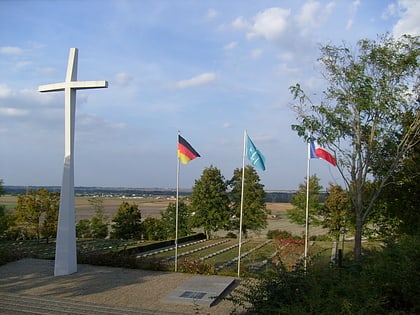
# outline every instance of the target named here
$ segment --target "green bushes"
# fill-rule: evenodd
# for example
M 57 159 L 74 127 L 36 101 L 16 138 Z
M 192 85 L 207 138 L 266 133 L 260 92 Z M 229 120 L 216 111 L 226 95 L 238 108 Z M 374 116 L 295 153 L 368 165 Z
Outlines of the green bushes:
M 290 238 L 293 236 L 292 233 L 289 232 L 284 230 L 280 230 L 276 229 L 278 230 L 269 230 L 267 233 L 267 239 L 277 239 Z
M 420 314 L 420 303 L 417 296 L 420 291 L 420 274 L 419 257 L 420 243 L 418 237 L 401 239 L 398 243 L 389 244 L 382 250 L 366 252 L 364 258 L 363 265 L 351 265 L 347 262 L 347 268 L 337 269 L 328 267 L 324 264 L 320 265 L 315 262 L 309 266 L 306 272 L 300 269 L 289 272 L 282 263 L 272 267 L 258 279 L 248 279 L 243 282 L 242 287 L 234 291 L 227 299 L 233 302 L 239 308 L 245 308 L 245 314 L 364 314 Z

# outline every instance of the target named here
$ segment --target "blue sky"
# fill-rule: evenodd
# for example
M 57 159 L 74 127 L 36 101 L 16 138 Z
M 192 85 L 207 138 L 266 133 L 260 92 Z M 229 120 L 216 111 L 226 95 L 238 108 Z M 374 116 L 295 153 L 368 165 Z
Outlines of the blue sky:
M 320 45 L 346 43 L 353 45 L 360 39 L 376 37 L 387 32 L 397 36 L 405 33 L 420 35 L 420 2 L 415 0 L 300 1 L 296 0 L 272 1 L 143 0 L 139 1 L 71 0 L 1 0 L 0 5 L 0 177 L 6 185 L 60 185 L 64 158 L 64 92 L 37 93 L 38 85 L 64 81 L 70 47 L 79 48 L 78 80 L 108 80 L 108 89 L 77 91 L 75 154 L 75 186 L 161 187 L 172 188 L 176 186 L 176 164 L 177 130 L 202 156 L 181 168 L 180 187 L 191 188 L 201 175 L 204 168 L 212 165 L 219 168 L 226 179 L 231 178 L 235 168 L 242 167 L 243 133 L 245 129 L 257 147 L 265 155 L 267 171 L 258 173 L 266 189 L 296 189 L 306 175 L 306 144 L 290 129 L 295 120 L 289 86 L 299 82 L 308 93 L 320 93 L 325 87 L 317 60 Z M 329 182 L 342 183 L 339 173 L 325 161 L 312 160 L 310 169 L 319 176 L 325 188 Z

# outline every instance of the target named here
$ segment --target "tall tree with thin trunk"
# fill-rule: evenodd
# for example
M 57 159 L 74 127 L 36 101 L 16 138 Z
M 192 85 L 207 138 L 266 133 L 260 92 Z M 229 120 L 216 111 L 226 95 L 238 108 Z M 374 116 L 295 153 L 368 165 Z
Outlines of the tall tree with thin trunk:
M 287 215 L 291 222 L 301 225 L 305 226 L 306 222 L 307 180 L 303 183 L 299 184 L 299 188 L 297 192 L 292 197 L 290 201 L 291 205 L 293 205 L 293 208 L 287 211 Z M 324 188 L 320 185 L 318 176 L 315 174 L 312 176 L 310 176 L 309 183 L 309 221 L 311 225 L 318 226 L 321 224 L 320 217 L 319 218 L 322 207 L 320 200 L 320 191 Z
M 362 242 L 363 228 L 382 190 L 389 182 L 391 176 L 407 155 L 420 140 L 420 114 L 418 102 L 420 77 L 420 46 L 419 37 L 406 36 L 396 39 L 389 35 L 384 35 L 375 40 L 360 40 L 354 49 L 344 44 L 339 46 L 328 45 L 321 47 L 320 63 L 324 68 L 323 74 L 328 84 L 320 102 L 315 104 L 299 84 L 291 87 L 291 91 L 297 103 L 295 108 L 298 124 L 291 126 L 299 135 L 306 139 L 313 133 L 318 142 L 328 147 L 335 155 L 338 161 L 338 168 L 349 192 L 355 216 L 355 232 L 354 255 L 357 261 L 362 257 Z M 377 188 L 367 195 L 364 188 L 370 179 L 377 183 Z M 405 125 L 404 119 L 408 114 L 413 115 L 409 125 Z M 387 165 L 379 173 L 373 170 L 379 165 Z
M 207 238 L 211 238 L 211 233 L 223 229 L 227 229 L 231 215 L 229 205 L 229 200 L 227 192 L 227 184 L 220 170 L 213 166 L 205 168 L 199 180 L 196 180 L 190 197 L 191 221 L 192 226 L 198 228 L 203 228 Z
M 244 179 L 243 214 L 242 231 L 244 236 L 247 237 L 249 231 L 258 232 L 267 227 L 268 224 L 267 219 L 267 211 L 266 207 L 264 185 L 260 183 L 260 178 L 257 172 L 253 166 L 249 165 L 245 166 Z M 232 188 L 231 195 L 232 207 L 235 215 L 238 220 L 234 221 L 234 228 L 240 229 L 239 223 L 241 203 L 242 183 L 242 168 L 236 168 L 232 178 L 229 182 L 229 186 Z

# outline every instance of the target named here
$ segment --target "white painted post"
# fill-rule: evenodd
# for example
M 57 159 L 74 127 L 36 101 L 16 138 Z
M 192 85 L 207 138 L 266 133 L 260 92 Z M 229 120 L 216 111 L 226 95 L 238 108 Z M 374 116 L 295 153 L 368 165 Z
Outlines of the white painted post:
M 69 55 L 68 64 L 65 82 L 58 83 L 39 86 L 39 92 L 65 91 L 65 151 L 63 175 L 62 182 L 60 200 L 59 215 L 57 231 L 54 276 L 67 275 L 77 272 L 76 236 L 75 227 L 74 187 L 74 159 L 73 155 L 74 147 L 74 139 L 76 100 L 76 89 L 108 88 L 108 82 L 103 80 L 101 81 L 77 81 L 77 70 L 78 52 L 77 48 L 71 48 Z

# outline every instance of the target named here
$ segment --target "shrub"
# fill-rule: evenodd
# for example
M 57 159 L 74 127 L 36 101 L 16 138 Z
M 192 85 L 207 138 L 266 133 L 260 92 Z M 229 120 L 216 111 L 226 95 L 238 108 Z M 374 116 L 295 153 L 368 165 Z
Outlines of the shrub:
M 211 265 L 201 260 L 182 260 L 177 269 L 181 272 L 188 273 L 203 274 L 210 275 L 215 273 L 214 266 Z
M 233 303 L 242 310 L 240 314 L 351 314 L 420 314 L 420 303 L 417 296 L 420 291 L 419 237 L 401 239 L 398 243 L 389 244 L 381 251 L 365 252 L 365 258 L 362 265 L 351 265 L 347 264 L 347 268 L 341 269 L 330 268 L 327 264 L 320 264 L 316 262 L 308 266 L 306 273 L 300 268 L 289 271 L 282 262 L 269 268 L 256 279 L 251 278 L 244 280 L 241 287 L 230 294 L 227 299 Z
M 228 232 L 230 233 L 227 233 L 226 238 L 232 238 L 236 239 L 237 237 L 238 236 L 234 233 L 232 232 Z
M 279 239 L 292 237 L 292 233 L 288 232 L 289 231 L 280 230 L 276 229 L 278 230 L 269 230 L 267 233 L 267 238 L 270 239 Z
M 326 234 L 322 235 L 316 235 L 310 236 L 310 240 L 313 241 L 332 241 L 332 240 L 331 236 L 330 236 Z

